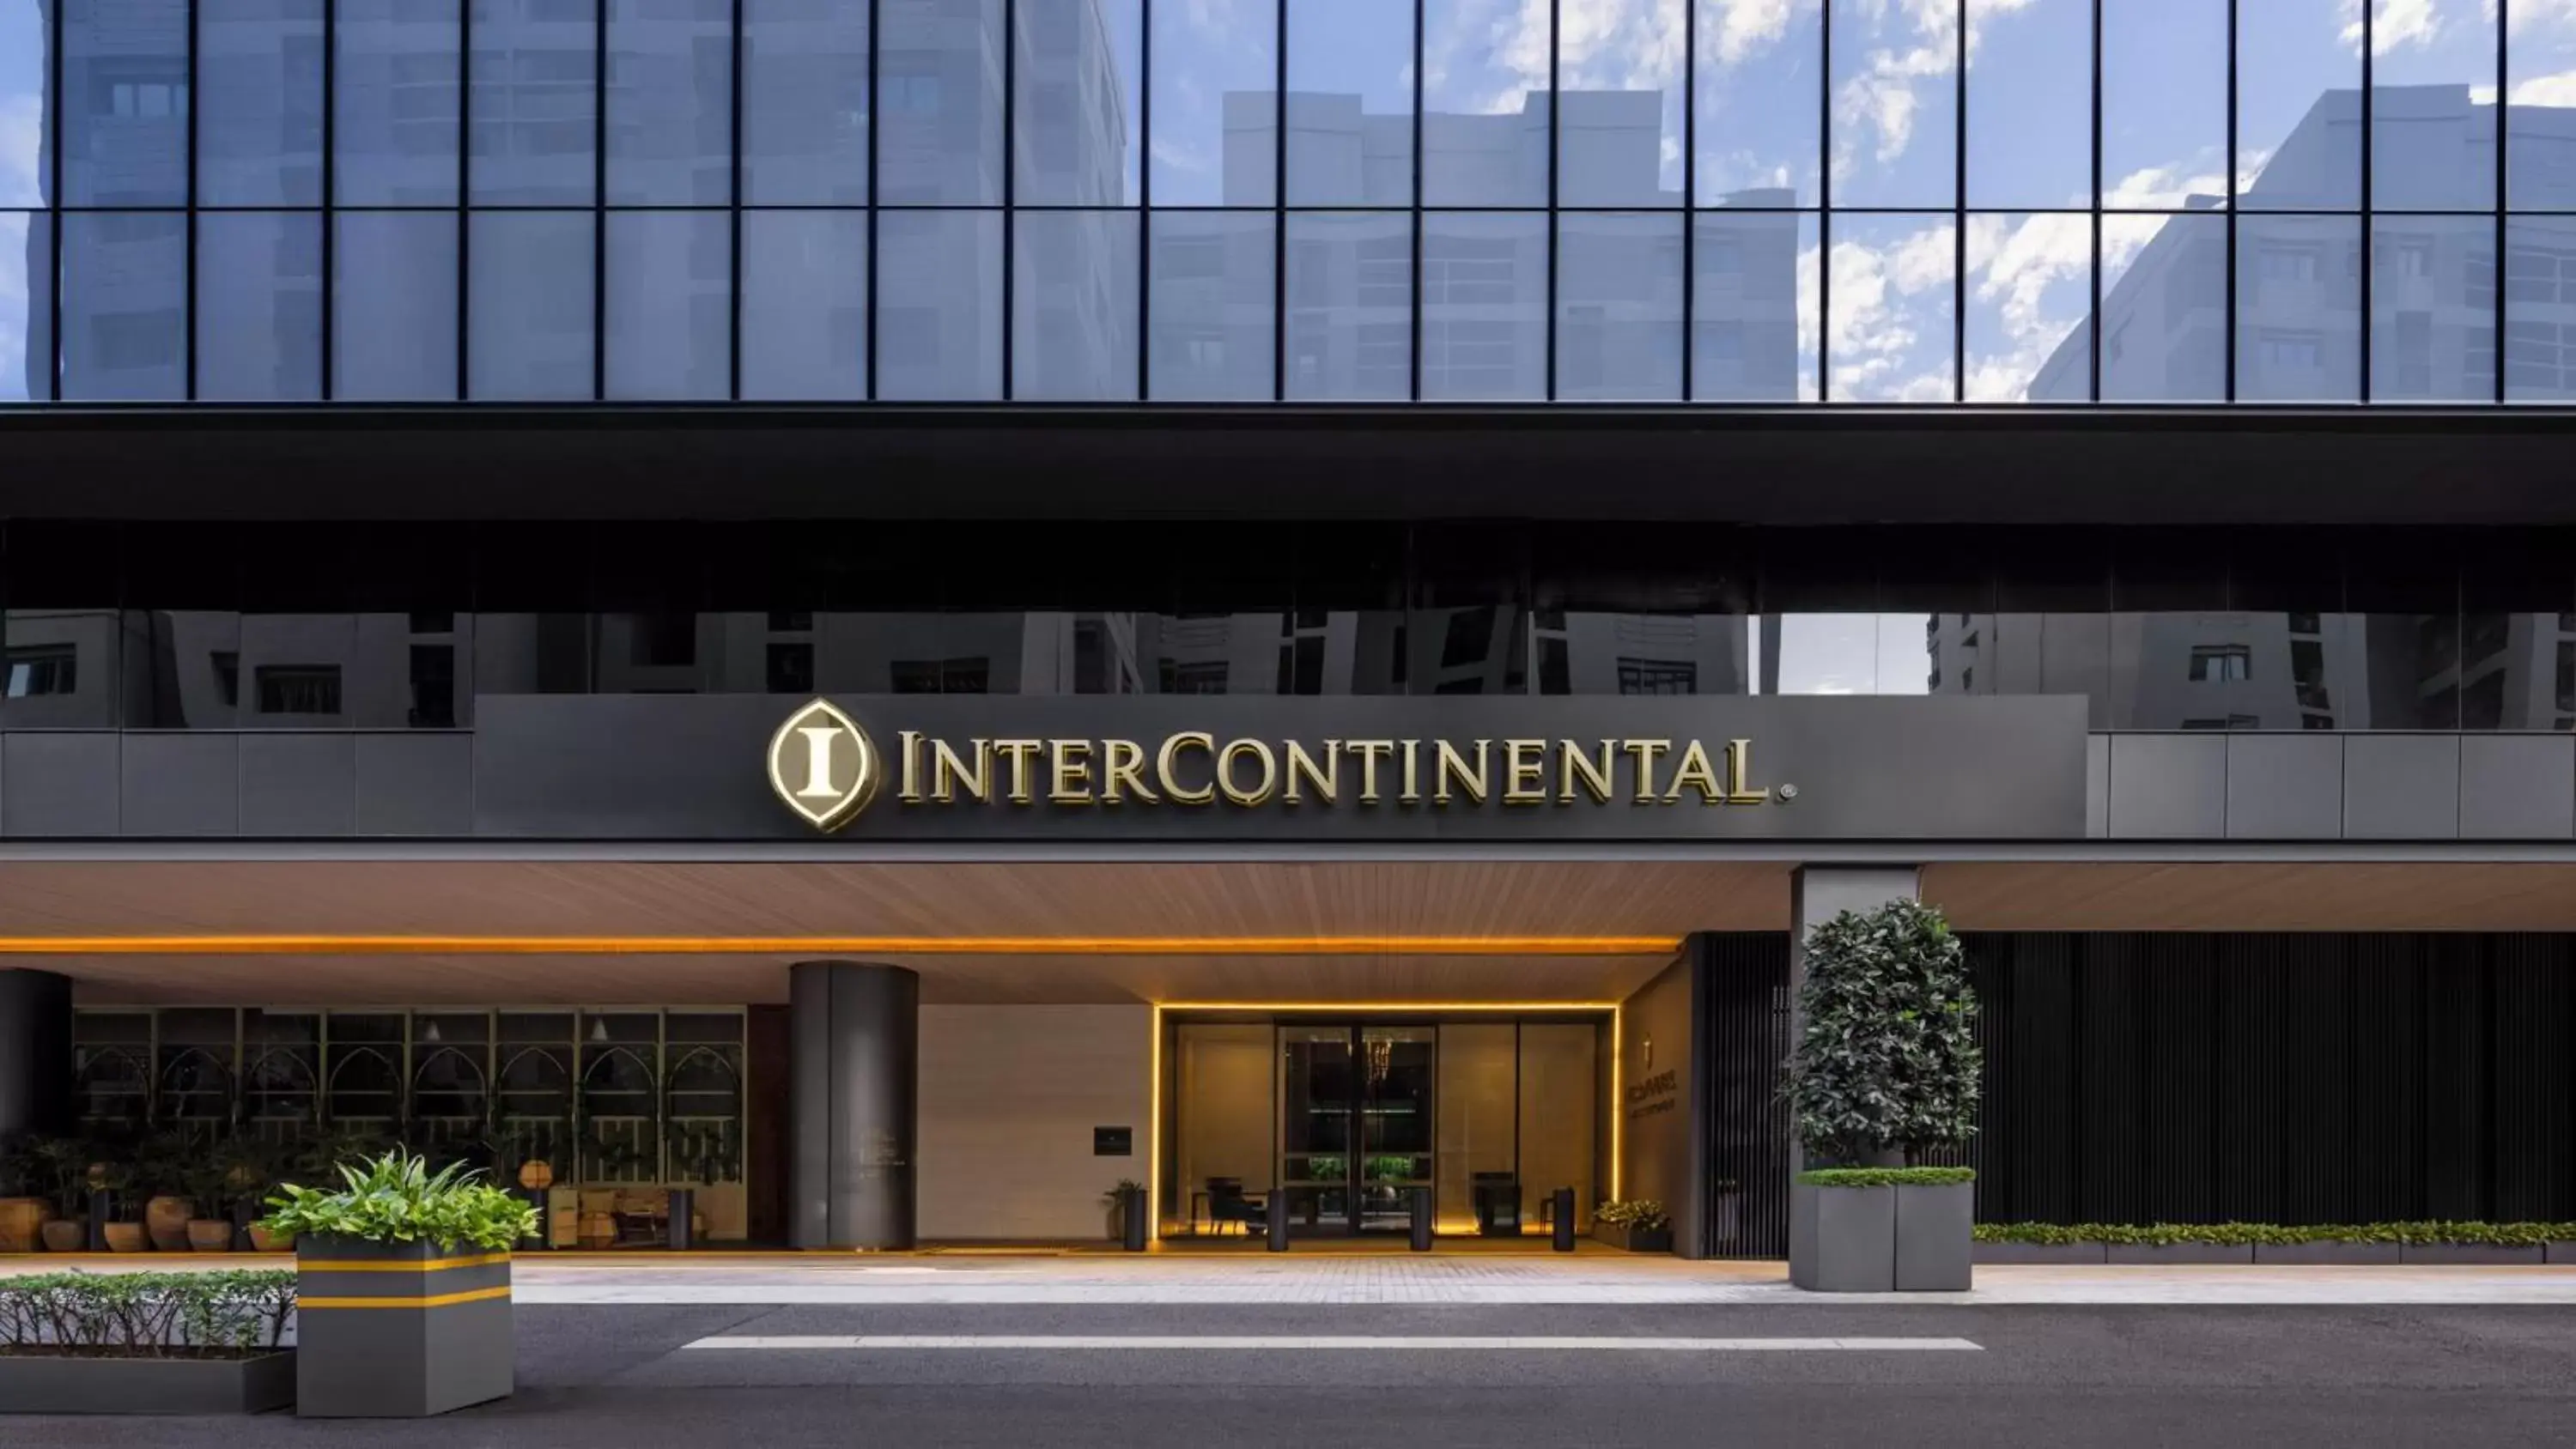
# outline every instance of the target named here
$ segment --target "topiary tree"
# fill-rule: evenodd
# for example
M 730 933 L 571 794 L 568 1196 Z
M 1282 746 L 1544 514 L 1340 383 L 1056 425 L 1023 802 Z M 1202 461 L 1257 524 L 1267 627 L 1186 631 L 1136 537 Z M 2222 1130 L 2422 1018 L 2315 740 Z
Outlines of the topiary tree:
M 1928 1150 L 1964 1143 L 1975 1131 L 1982 1059 L 1975 1039 L 1976 1005 L 1961 945 L 1938 908 L 1904 899 L 1867 911 L 1846 911 L 1812 929 L 1806 944 L 1806 974 L 1799 997 L 1802 1025 L 1786 1068 L 1786 1091 L 1799 1139 L 1814 1154 L 1842 1163 L 1884 1165 L 1898 1153 L 1910 1165 Z

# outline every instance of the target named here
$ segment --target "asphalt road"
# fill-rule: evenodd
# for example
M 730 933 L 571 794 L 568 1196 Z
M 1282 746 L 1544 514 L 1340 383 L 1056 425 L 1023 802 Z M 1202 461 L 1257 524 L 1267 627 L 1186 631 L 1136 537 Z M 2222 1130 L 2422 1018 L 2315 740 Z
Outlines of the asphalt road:
M 506 1403 L 426 1423 L 0 1418 L 0 1447 L 396 1445 L 549 1449 L 795 1449 L 800 1446 L 1299 1446 L 1304 1449 L 1494 1446 L 1906 1445 L 2197 1446 L 2569 1444 L 2576 1441 L 2576 1311 L 2564 1308 L 1198 1307 L 577 1307 L 519 1310 L 521 1392 Z M 1007 1335 L 1888 1337 L 1970 1339 L 1979 1352 L 1612 1352 L 1560 1350 L 1116 1349 L 683 1350 L 684 1343 L 712 1335 Z

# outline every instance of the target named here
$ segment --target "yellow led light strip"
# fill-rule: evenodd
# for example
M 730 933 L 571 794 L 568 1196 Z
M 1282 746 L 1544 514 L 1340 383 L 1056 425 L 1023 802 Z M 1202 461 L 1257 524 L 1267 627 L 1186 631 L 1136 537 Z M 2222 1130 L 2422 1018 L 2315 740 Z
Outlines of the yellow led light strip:
M 1143 936 L 1139 937 L 777 937 L 318 935 L 89 936 L 0 936 L 0 955 L 221 955 L 322 954 L 681 955 L 834 953 L 1060 955 L 1262 955 L 1611 956 L 1668 954 L 1680 948 L 1675 937 L 1246 936 L 1242 937 Z

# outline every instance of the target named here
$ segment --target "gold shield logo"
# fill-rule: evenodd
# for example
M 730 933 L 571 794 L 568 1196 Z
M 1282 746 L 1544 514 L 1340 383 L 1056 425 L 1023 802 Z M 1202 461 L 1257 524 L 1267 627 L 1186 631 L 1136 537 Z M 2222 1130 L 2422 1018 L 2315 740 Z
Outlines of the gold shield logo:
M 788 718 L 774 735 L 768 750 L 768 773 L 773 790 L 788 807 L 821 831 L 837 830 L 865 807 L 877 789 L 882 770 L 875 749 L 863 728 L 836 707 L 819 697 Z

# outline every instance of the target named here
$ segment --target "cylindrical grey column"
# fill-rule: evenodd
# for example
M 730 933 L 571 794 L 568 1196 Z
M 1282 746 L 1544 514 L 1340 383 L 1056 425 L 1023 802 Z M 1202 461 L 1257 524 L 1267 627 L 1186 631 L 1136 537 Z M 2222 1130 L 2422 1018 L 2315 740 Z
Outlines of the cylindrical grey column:
M 72 1096 L 71 1042 L 72 1038 L 71 982 L 67 977 L 42 970 L 0 970 L 0 1142 L 29 1134 L 52 1135 L 69 1131 Z
M 791 1037 L 791 1143 L 789 1237 L 795 1248 L 911 1249 L 916 1243 L 916 1157 L 919 983 L 916 973 L 896 966 L 841 961 L 810 961 L 790 967 Z

